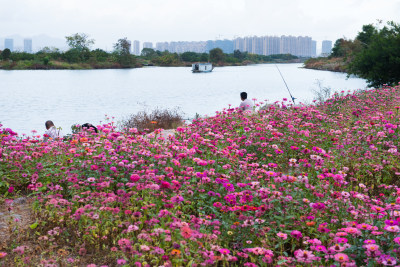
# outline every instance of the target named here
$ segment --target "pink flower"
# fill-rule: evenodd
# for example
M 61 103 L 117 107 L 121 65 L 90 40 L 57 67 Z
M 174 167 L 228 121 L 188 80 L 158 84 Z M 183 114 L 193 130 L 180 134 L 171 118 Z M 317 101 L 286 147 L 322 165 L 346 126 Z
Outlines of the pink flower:
M 8 189 L 8 192 L 11 193 L 14 191 L 14 187 L 12 186 L 11 185 Z
M 399 232 L 400 230 L 399 226 L 395 225 L 387 225 L 383 228 L 387 231 L 390 232 Z
M 292 236 L 297 239 L 298 239 L 298 240 L 302 238 L 302 233 L 300 231 L 296 230 L 295 230 L 291 232 L 291 236 Z
M 297 261 L 305 263 L 310 263 L 315 260 L 317 259 L 314 254 L 310 251 L 304 250 L 299 249 L 294 252 L 295 258 L 296 256 Z
M 20 255 L 24 254 L 26 247 L 24 246 L 20 246 L 16 247 L 14 250 L 13 248 L 13 252 L 19 253 Z
M 0 252 L 0 259 L 6 257 L 7 255 L 7 253 L 5 252 Z
M 312 203 L 311 202 L 310 207 L 316 210 L 324 210 L 325 208 L 325 204 L 323 203 Z
M 136 182 L 139 181 L 140 177 L 140 176 L 136 174 L 132 174 L 130 177 L 130 179 L 132 182 Z
M 278 234 L 277 232 L 277 236 L 284 240 L 288 239 L 287 238 L 287 234 L 279 232 Z
M 189 227 L 185 226 L 181 228 L 181 235 L 185 238 L 187 239 L 191 237 L 192 235 L 192 231 Z
M 224 255 L 226 255 L 230 253 L 230 250 L 223 248 L 224 249 L 220 249 L 219 252 Z
M 118 265 L 123 265 L 127 263 L 128 262 L 124 259 L 118 259 L 117 262 Z
M 335 262 L 336 261 L 337 261 L 341 263 L 346 262 L 349 260 L 348 256 L 346 254 L 342 253 L 338 253 L 334 255 Z
M 392 266 L 396 265 L 396 259 L 392 257 L 389 255 L 383 255 L 380 257 L 381 263 L 385 266 Z

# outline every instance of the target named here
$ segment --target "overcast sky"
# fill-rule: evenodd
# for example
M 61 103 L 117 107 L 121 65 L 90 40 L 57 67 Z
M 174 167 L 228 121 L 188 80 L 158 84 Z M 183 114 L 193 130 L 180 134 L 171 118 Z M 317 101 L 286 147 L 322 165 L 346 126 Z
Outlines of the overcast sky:
M 315 40 L 320 41 L 326 39 L 334 41 L 341 37 L 353 38 L 364 24 L 375 23 L 377 19 L 400 21 L 400 0 L 240 0 L 0 0 L 0 37 L 17 34 L 26 37 L 42 34 L 60 38 L 78 32 L 85 32 L 97 41 L 95 47 L 111 48 L 118 38 L 126 37 L 131 40 L 150 41 L 195 41 L 219 39 L 231 39 L 237 36 L 264 35 L 281 35 L 310 36 Z

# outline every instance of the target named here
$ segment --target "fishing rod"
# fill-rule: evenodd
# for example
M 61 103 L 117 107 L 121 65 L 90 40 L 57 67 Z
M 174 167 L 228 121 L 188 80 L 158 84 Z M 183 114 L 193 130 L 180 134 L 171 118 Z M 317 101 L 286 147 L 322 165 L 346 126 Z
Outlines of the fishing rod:
M 290 91 L 284 78 L 277 65 L 275 64 L 274 64 L 283 80 L 287 89 L 292 100 L 295 105 L 295 99 L 297 99 L 293 97 Z

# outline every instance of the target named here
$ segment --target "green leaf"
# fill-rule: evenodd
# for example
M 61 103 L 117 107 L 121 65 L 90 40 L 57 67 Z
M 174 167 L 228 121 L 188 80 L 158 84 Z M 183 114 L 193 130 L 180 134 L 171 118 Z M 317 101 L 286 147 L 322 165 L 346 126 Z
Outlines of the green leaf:
M 34 223 L 31 225 L 30 226 L 31 229 L 33 229 L 37 228 L 38 224 L 36 221 L 35 223 Z

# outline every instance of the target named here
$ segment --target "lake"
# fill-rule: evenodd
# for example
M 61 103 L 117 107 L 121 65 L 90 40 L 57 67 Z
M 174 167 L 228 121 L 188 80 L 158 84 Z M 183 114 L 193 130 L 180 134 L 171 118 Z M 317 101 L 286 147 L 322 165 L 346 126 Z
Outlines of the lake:
M 0 69 L 0 123 L 5 127 L 12 129 L 20 134 L 31 134 L 31 130 L 37 130 L 39 134 L 43 134 L 45 130 L 44 124 L 45 120 L 53 120 L 57 127 L 61 126 L 64 133 L 70 133 L 71 124 L 91 122 L 96 125 L 101 121 L 105 122 L 105 115 L 115 117 L 114 121 L 118 121 L 129 115 L 144 109 L 150 110 L 156 107 L 167 108 L 179 107 L 184 114 L 186 118 L 193 118 L 196 113 L 203 115 L 213 115 L 217 111 L 229 106 L 238 106 L 240 102 L 240 92 L 246 91 L 250 99 L 256 98 L 259 102 L 266 100 L 270 103 L 290 97 L 275 65 L 271 64 L 256 65 L 233 67 L 216 67 L 213 72 L 193 74 L 190 67 L 149 67 L 133 69 L 91 70 L 23 70 L 5 71 Z M 321 83 L 323 87 L 331 87 L 333 91 L 354 90 L 367 87 L 365 80 L 357 78 L 346 79 L 346 74 L 324 71 L 310 70 L 301 68 L 302 64 L 277 64 L 280 70 L 297 102 L 311 103 L 314 96 L 313 89 L 318 89 L 317 80 Z

